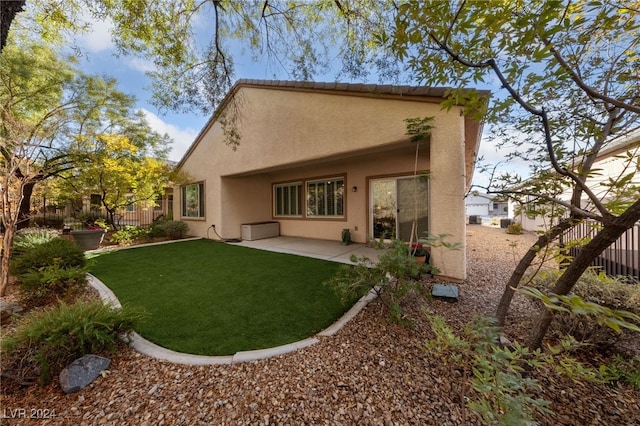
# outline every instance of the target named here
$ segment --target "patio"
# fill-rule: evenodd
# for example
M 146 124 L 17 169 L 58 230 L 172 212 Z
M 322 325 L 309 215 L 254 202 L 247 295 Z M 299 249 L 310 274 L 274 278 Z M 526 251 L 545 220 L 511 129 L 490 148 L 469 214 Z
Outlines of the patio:
M 352 254 L 359 256 L 365 256 L 373 260 L 377 260 L 382 251 L 362 244 L 354 243 L 347 245 L 343 245 L 340 241 L 322 240 L 298 237 L 282 236 L 274 237 L 250 241 L 244 241 L 237 243 L 229 243 L 231 244 L 275 252 L 285 253 L 351 264 L 350 258 Z

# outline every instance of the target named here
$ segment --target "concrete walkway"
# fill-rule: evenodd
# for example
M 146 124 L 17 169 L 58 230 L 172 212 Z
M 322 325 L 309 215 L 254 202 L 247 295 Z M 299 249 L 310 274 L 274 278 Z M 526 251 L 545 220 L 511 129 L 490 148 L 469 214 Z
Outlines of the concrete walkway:
M 338 241 L 322 240 L 297 237 L 281 236 L 251 241 L 244 241 L 237 243 L 229 243 L 236 245 L 276 252 L 285 253 L 327 260 L 350 264 L 350 256 L 354 254 L 357 256 L 365 256 L 372 260 L 377 260 L 382 251 L 365 245 L 356 243 L 345 245 Z
M 347 322 L 358 314 L 369 302 L 375 298 L 375 293 L 371 292 L 362 298 L 336 322 L 315 336 L 296 342 L 272 348 L 250 351 L 244 351 L 228 356 L 204 356 L 176 352 L 152 343 L 133 331 L 130 336 L 130 344 L 136 351 L 154 358 L 178 364 L 201 365 L 232 364 L 269 358 L 291 352 L 314 344 L 320 341 L 318 337 L 331 336 L 341 329 Z M 286 253 L 350 264 L 350 257 L 353 253 L 358 256 L 365 256 L 376 261 L 381 251 L 361 244 L 342 245 L 341 242 L 281 236 L 271 238 L 230 244 L 277 252 Z M 120 303 L 116 296 L 107 286 L 94 276 L 88 274 L 89 284 L 98 291 L 102 300 L 115 307 L 121 307 Z M 177 240 L 165 243 L 178 243 L 185 240 Z

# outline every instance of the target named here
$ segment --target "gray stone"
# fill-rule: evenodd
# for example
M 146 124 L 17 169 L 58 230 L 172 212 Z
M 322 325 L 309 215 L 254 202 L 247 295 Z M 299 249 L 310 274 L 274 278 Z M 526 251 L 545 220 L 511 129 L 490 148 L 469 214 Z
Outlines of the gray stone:
M 438 284 L 434 284 L 432 290 L 432 294 L 434 297 L 438 297 L 450 302 L 456 302 L 459 296 L 458 288 L 456 285 Z
M 90 354 L 76 360 L 60 372 L 60 384 L 63 390 L 66 394 L 77 392 L 93 382 L 100 374 L 100 373 L 108 368 L 110 364 L 110 360 L 106 358 Z
M 14 302 L 8 302 L 0 299 L 0 320 L 3 324 L 8 320 L 15 314 L 23 311 L 23 308 L 18 304 Z

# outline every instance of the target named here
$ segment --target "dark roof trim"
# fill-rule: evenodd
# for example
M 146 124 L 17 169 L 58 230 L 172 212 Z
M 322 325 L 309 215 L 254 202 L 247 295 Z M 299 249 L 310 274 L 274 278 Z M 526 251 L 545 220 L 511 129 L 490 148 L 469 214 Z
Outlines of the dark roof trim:
M 268 80 L 240 79 L 234 86 L 253 86 L 269 88 L 277 88 L 298 89 L 316 91 L 332 91 L 387 95 L 415 96 L 426 97 L 444 98 L 451 88 L 445 87 L 409 86 L 385 85 L 353 83 L 325 82 L 309 82 L 278 80 Z M 490 91 L 474 90 L 482 95 L 489 96 Z

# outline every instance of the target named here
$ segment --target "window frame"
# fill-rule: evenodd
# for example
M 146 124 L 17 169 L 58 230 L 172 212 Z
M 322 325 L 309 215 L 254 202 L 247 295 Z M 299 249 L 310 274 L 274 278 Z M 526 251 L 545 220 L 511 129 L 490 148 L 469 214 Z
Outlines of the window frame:
M 333 177 L 305 180 L 305 217 L 309 219 L 346 219 L 345 198 L 346 176 L 333 176 Z M 315 199 L 312 206 L 310 206 L 312 197 Z M 314 194 L 310 194 L 313 189 Z M 336 187 L 332 187 L 333 183 Z
M 181 192 L 181 204 L 180 208 L 181 218 L 189 220 L 205 219 L 205 199 L 204 182 L 196 182 L 180 186 Z M 197 204 L 198 216 L 187 214 L 191 212 L 194 208 L 189 209 L 187 206 L 187 194 L 188 188 L 197 187 Z
M 273 184 L 272 188 L 273 216 L 275 218 L 304 218 L 304 205 L 303 180 L 283 183 Z M 295 190 L 295 209 L 298 211 L 291 214 L 293 202 L 291 195 Z M 282 202 L 279 202 L 278 197 L 278 190 L 282 189 Z M 288 204 L 287 208 L 285 208 L 285 204 Z M 279 213 L 280 206 L 282 209 Z M 288 209 L 289 213 L 286 212 Z

